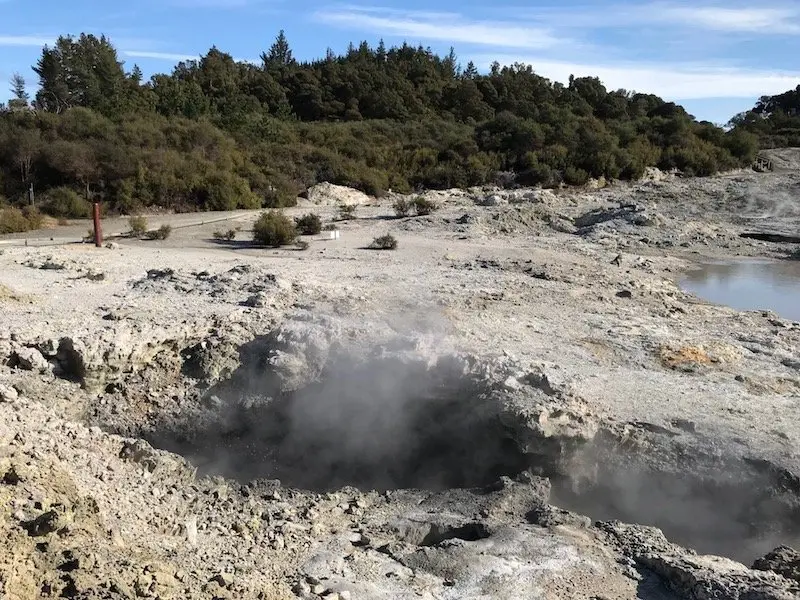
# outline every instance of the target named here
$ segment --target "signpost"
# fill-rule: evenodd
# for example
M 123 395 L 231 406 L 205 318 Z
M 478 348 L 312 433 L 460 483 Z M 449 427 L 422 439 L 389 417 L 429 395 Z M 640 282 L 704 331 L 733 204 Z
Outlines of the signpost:
M 94 238 L 96 247 L 102 247 L 102 232 L 100 220 L 100 202 L 94 202 L 93 207 Z

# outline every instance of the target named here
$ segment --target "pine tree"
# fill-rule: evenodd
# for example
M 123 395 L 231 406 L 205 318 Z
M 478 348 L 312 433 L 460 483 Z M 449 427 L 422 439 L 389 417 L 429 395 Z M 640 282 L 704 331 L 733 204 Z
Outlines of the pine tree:
M 135 64 L 129 76 L 130 80 L 140 85 L 143 79 L 143 75 L 142 71 L 139 66 Z
M 462 76 L 466 79 L 476 79 L 479 74 L 477 69 L 475 65 L 472 61 L 469 61 L 466 68 Z
M 11 110 L 24 108 L 28 108 L 29 96 L 26 90 L 26 83 L 23 77 L 18 73 L 13 73 L 11 80 L 11 86 L 10 90 L 13 96 L 14 97 L 8 101 L 8 106 Z
M 456 77 L 457 57 L 454 49 L 451 45 L 448 55 L 444 58 L 443 63 L 446 75 L 449 77 Z
M 385 44 L 383 39 L 380 39 L 376 52 L 376 58 L 379 60 L 377 61 L 382 63 L 386 61 L 387 55 Z
M 120 99 L 125 87 L 125 74 L 114 47 L 104 35 L 98 38 L 90 34 L 81 34 L 77 40 L 70 36 L 59 37 L 53 48 L 44 47 L 42 55 L 33 69 L 39 77 L 40 88 L 36 98 L 36 106 L 43 110 L 59 112 L 71 106 L 81 106 L 94 109 L 106 114 L 113 114 L 118 111 Z
M 275 41 L 272 45 L 267 53 L 262 53 L 261 58 L 265 67 L 274 66 L 287 66 L 295 62 L 284 31 L 281 29 Z
M 367 41 L 362 41 L 358 48 L 358 52 L 359 56 L 364 58 L 368 58 L 372 55 L 372 51 Z
M 22 75 L 15 73 L 12 75 L 11 82 L 12 86 L 11 91 L 15 99 L 23 101 L 27 104 L 29 99 L 29 95 L 26 90 L 26 82 Z

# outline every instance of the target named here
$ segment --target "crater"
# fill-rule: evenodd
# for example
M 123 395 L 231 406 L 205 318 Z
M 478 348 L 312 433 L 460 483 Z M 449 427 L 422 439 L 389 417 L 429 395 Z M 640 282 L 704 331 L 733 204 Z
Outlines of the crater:
M 151 432 L 146 437 L 153 445 L 181 454 L 194 463 L 202 474 L 215 474 L 245 482 L 258 478 L 278 479 L 286 486 L 321 492 L 348 486 L 379 490 L 406 488 L 436 490 L 485 486 L 508 473 L 520 473 L 529 463 L 500 420 L 500 406 L 492 387 L 464 374 L 463 366 L 455 361 L 443 361 L 432 368 L 425 362 L 390 359 L 364 361 L 340 360 L 309 385 L 293 391 L 274 393 L 253 387 L 254 382 L 236 378 L 208 393 L 218 405 L 213 417 L 202 423 L 186 423 Z M 255 384 L 270 388 L 268 376 Z
M 559 404 L 558 391 L 532 378 L 513 391 L 460 358 L 445 356 L 432 363 L 422 356 L 386 354 L 377 349 L 369 358 L 341 355 L 313 358 L 322 368 L 309 370 L 306 383 L 290 389 L 265 357 L 261 351 L 242 350 L 242 365 L 231 377 L 204 391 L 195 410 L 176 420 L 164 419 L 157 428 L 140 432 L 152 445 L 183 455 L 203 474 L 218 475 L 245 483 L 258 479 L 280 480 L 282 486 L 321 493 L 350 486 L 364 490 L 411 489 L 437 491 L 459 488 L 481 494 L 504 476 L 516 477 L 525 471 L 550 478 L 552 485 L 551 503 L 597 520 L 616 520 L 660 527 L 670 540 L 701 552 L 726 556 L 747 563 L 777 546 L 800 544 L 800 480 L 768 463 L 703 451 L 703 442 L 692 430 L 661 427 L 635 427 L 604 421 L 594 439 L 585 440 L 557 427 L 555 417 L 545 424 L 535 417 L 543 402 Z M 477 540 L 489 534 L 482 527 L 470 525 L 431 532 L 427 543 L 434 545 L 448 539 Z

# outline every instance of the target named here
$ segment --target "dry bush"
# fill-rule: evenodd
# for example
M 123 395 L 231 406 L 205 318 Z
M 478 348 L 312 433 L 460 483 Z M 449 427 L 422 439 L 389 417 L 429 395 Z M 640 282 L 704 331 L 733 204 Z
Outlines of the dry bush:
M 15 233 L 27 231 L 31 228 L 29 223 L 22 211 L 16 208 L 7 208 L 0 210 L 0 234 L 11 233 Z
M 357 205 L 341 205 L 339 208 L 339 220 L 349 220 L 355 218 L 356 214 Z
M 142 237 L 146 233 L 148 229 L 148 225 L 147 220 L 144 216 L 139 215 L 135 215 L 130 217 L 128 221 L 129 227 L 130 228 L 129 235 L 131 237 Z
M 428 215 L 438 210 L 439 206 L 434 202 L 423 197 L 419 196 L 413 200 L 413 204 L 415 211 L 418 216 Z
M 372 242 L 368 247 L 369 249 L 380 250 L 395 250 L 398 246 L 398 242 L 396 238 L 390 234 L 387 234 L 382 236 L 375 238 Z
M 399 217 L 404 217 L 408 216 L 412 208 L 412 203 L 404 198 L 398 198 L 393 204 L 393 208 L 398 218 Z
M 165 240 L 171 235 L 172 227 L 167 224 L 163 224 L 156 230 L 149 231 L 144 234 L 144 237 L 149 240 Z
M 214 231 L 212 235 L 213 235 L 214 239 L 229 241 L 231 241 L 235 239 L 237 233 L 237 229 L 230 229 L 224 232 L 220 230 Z
M 44 216 L 34 207 L 27 206 L 22 209 L 12 207 L 0 209 L 0 234 L 24 232 L 41 228 L 44 222 Z

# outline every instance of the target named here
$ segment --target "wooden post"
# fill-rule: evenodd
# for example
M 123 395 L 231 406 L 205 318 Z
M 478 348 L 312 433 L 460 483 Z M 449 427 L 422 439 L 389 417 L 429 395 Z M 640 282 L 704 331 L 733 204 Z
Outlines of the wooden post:
M 102 247 L 102 232 L 100 220 L 100 203 L 96 201 L 93 205 L 93 212 L 94 234 L 95 244 L 97 248 Z

